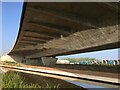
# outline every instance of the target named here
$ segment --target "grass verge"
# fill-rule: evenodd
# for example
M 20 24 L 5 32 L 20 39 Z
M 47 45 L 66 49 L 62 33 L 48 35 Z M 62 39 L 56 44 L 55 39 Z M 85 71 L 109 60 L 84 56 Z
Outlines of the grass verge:
M 2 87 L 3 89 L 8 88 L 14 88 L 12 89 L 19 88 L 37 88 L 38 89 L 39 87 L 39 90 L 43 90 L 44 88 L 48 88 L 48 90 L 50 89 L 51 90 L 51 88 L 54 89 L 52 88 L 56 89 L 59 88 L 59 84 L 57 84 L 53 86 L 49 85 L 51 84 L 46 83 L 46 85 L 42 86 L 38 84 L 30 83 L 25 82 L 25 78 L 21 76 L 19 72 L 8 72 L 4 74 L 3 73 L 2 83 Z

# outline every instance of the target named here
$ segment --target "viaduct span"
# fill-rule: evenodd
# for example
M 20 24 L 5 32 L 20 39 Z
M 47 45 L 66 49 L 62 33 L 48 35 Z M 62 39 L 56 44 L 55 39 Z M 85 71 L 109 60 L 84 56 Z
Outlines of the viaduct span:
M 28 3 L 24 3 L 22 13 L 20 26 L 18 36 L 15 44 L 14 47 L 9 54 L 9 55 L 17 61 L 24 62 L 30 62 L 31 60 L 32 64 L 36 60 L 41 63 L 41 62 L 45 65 L 49 66 L 54 64 L 56 60 L 55 56 L 65 55 L 88 52 L 102 50 L 110 49 L 119 48 L 118 44 L 120 41 L 118 37 L 119 25 L 118 18 L 119 20 L 118 13 L 120 11 L 118 7 L 118 3 L 106 2 L 53 2 L 26 2 Z

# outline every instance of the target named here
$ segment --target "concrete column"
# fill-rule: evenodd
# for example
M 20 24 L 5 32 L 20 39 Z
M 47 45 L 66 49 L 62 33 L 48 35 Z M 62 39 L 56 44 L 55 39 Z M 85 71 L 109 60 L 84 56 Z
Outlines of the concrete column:
M 43 66 L 43 62 L 42 62 L 41 58 L 32 59 L 32 58 L 28 60 L 26 60 L 26 64 L 30 65 L 28 64 L 33 65 L 38 65 Z
M 42 61 L 44 66 L 51 66 L 55 65 L 55 64 L 57 60 L 57 58 L 49 57 L 41 57 Z

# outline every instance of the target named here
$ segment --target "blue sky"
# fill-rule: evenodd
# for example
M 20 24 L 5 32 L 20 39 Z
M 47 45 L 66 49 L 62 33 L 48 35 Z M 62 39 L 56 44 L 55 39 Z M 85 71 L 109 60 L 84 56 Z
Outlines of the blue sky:
M 0 22 L 1 27 L 0 28 L 1 29 L 0 32 L 0 36 L 2 36 L 0 40 L 0 43 L 3 43 L 1 44 L 0 45 L 0 56 L 1 54 L 4 55 L 6 54 L 13 48 L 15 41 L 16 40 L 19 28 L 21 14 L 22 8 L 22 2 L 6 2 L 2 3 L 2 7 L 1 7 L 1 3 L 0 5 L 0 11 L 1 9 L 2 8 L 2 11 L 1 10 L 2 14 L 0 14 L 0 21 L 2 17 L 2 23 Z M 74 58 L 79 57 L 90 57 L 100 59 L 117 59 L 118 57 L 118 49 L 114 49 L 112 50 L 108 50 L 95 52 L 89 53 L 78 54 L 72 55 L 58 57 L 61 58 L 65 58 L 70 57 Z
M 109 50 L 97 51 L 94 52 L 84 53 L 83 53 L 71 55 L 63 56 L 57 57 L 61 59 L 68 58 L 68 57 L 71 58 L 78 58 L 85 57 L 92 58 L 96 58 L 100 60 L 101 59 L 109 59 L 107 60 L 112 59 L 118 59 L 118 49 L 113 49 Z
M 15 2 L 17 3 L 13 2 L 3 2 L 2 5 L 2 51 L 0 51 L 1 52 L 3 53 L 1 54 L 5 54 L 9 52 L 12 48 L 15 42 L 17 35 L 19 27 L 20 20 L 22 8 L 22 2 Z
M 2 53 L 2 3 L 0 1 L 0 56 Z

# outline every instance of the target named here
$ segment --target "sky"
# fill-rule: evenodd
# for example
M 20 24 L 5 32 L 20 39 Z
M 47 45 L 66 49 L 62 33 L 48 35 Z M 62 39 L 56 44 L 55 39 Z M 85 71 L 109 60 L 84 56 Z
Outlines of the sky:
M 2 51 L 1 50 L 0 52 L 2 52 L 2 54 L 2 55 L 8 53 L 12 48 L 13 47 L 18 33 L 20 21 L 22 9 L 22 2 L 15 2 L 17 3 L 13 2 L 2 2 L 2 44 L 0 44 L 0 47 L 2 47 Z
M 0 1 L 0 56 L 2 53 L 2 3 Z
M 0 44 L 1 42 L 0 47 L 0 56 L 3 55 L 7 54 L 13 47 L 15 43 L 17 36 L 19 28 L 21 15 L 22 9 L 22 2 L 2 2 L 2 6 L 0 2 L 0 21 L 1 19 L 0 24 Z M 76 54 L 72 55 L 63 56 L 57 57 L 61 59 L 69 57 L 70 58 L 74 58 L 87 57 L 101 59 L 118 59 L 118 49 L 111 49 L 113 50 L 108 50 L 93 52 Z
M 91 58 L 95 58 L 99 60 L 104 59 L 111 60 L 118 59 L 118 49 L 112 49 L 108 50 L 96 51 L 94 52 L 82 53 L 71 55 L 61 56 L 57 58 L 62 59 L 64 59 L 69 57 L 70 58 L 86 58 L 84 57 Z

